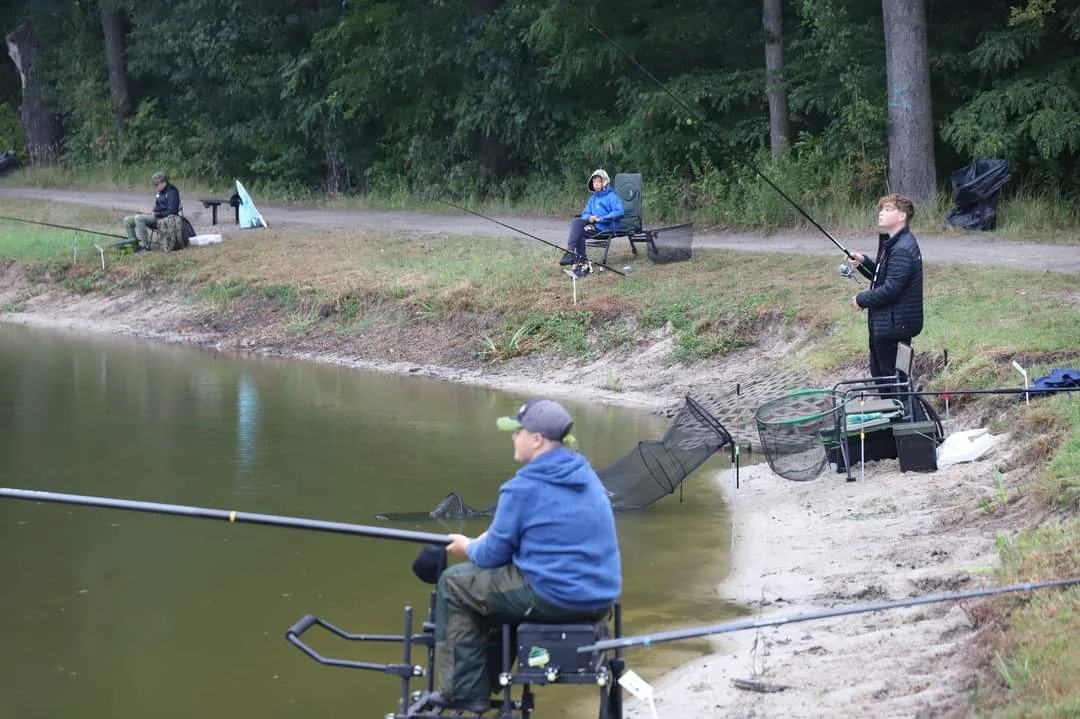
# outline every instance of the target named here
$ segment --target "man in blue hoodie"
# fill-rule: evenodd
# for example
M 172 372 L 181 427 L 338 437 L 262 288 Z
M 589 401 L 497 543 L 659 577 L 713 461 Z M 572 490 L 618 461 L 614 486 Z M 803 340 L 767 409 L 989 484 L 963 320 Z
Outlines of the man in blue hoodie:
M 435 615 L 436 663 L 440 690 L 434 702 L 448 708 L 479 713 L 490 708 L 491 689 L 487 663 L 489 628 L 525 620 L 545 622 L 595 621 L 605 617 L 621 592 L 621 563 L 612 508 L 605 488 L 585 458 L 567 448 L 573 419 L 559 403 L 536 397 L 523 405 L 515 416 L 498 418 L 497 428 L 511 432 L 515 460 L 524 466 L 501 487 L 496 511 L 489 529 L 476 539 L 453 533 L 446 552 L 470 560 L 449 568 L 438 578 Z
M 580 216 L 571 222 L 568 240 L 568 250 L 560 261 L 560 265 L 579 265 L 587 264 L 585 238 L 604 232 L 617 230 L 624 213 L 624 206 L 621 198 L 611 186 L 610 179 L 606 171 L 598 168 L 590 175 L 588 186 L 592 193 Z

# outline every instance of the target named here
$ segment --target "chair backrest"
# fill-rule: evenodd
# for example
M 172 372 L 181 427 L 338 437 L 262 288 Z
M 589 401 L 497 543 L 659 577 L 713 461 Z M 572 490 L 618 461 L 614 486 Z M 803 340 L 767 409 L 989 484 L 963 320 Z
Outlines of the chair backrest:
M 910 345 L 900 342 L 897 346 L 895 365 L 897 374 L 903 380 L 911 381 L 911 373 L 913 362 L 913 351 Z
M 638 173 L 617 173 L 613 180 L 613 188 L 622 200 L 624 207 L 624 214 L 621 220 L 619 230 L 624 231 L 639 231 L 642 227 L 641 213 L 642 209 L 642 176 Z

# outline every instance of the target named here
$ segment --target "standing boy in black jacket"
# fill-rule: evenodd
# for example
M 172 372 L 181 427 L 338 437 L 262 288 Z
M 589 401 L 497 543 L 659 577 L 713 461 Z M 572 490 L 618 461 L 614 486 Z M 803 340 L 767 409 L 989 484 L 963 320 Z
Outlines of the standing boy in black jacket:
M 852 305 L 857 310 L 868 309 L 870 375 L 876 377 L 888 377 L 896 375 L 896 350 L 900 342 L 910 345 L 912 339 L 922 331 L 924 319 L 923 302 L 923 275 L 921 251 L 908 225 L 914 214 L 915 208 L 911 199 L 898 194 L 890 194 L 879 199 L 878 206 L 878 225 L 880 232 L 876 259 L 872 261 L 861 252 L 852 252 L 848 262 L 871 281 L 870 287 L 852 297 Z

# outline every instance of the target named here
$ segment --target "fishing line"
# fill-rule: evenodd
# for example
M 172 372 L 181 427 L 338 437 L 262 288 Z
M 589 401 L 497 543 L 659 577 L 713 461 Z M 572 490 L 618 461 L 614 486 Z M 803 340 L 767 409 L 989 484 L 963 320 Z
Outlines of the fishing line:
M 514 231 L 564 252 L 570 252 L 569 249 L 548 241 L 512 226 L 477 212 L 436 197 L 437 201 L 448 206 L 490 221 L 503 227 Z M 625 273 L 610 266 L 604 263 L 589 260 L 590 263 L 604 268 L 614 273 L 626 277 Z
M 445 545 L 450 543 L 449 537 L 443 534 L 379 527 L 297 517 L 243 512 L 239 511 L 92 496 L 0 487 L 0 498 L 18 499 L 36 502 L 48 502 L 152 513 L 220 520 L 236 524 L 255 524 L 397 540 L 404 541 Z
M 638 646 L 647 646 L 658 643 L 758 628 L 783 625 L 808 621 L 951 601 L 956 601 L 1046 588 L 1071 586 L 1080 584 L 1080 576 L 1039 582 L 1018 584 L 981 590 L 928 596 L 793 615 L 742 620 L 713 625 L 674 630 L 647 635 L 642 635 L 605 640 L 577 648 L 577 653 L 585 653 Z
M 82 228 L 55 224 L 0 215 L 0 219 L 39 225 L 59 229 L 69 230 L 125 240 L 130 239 L 125 236 Z
M 785 200 L 800 214 L 826 237 L 850 259 L 854 259 L 854 255 L 837 240 L 805 210 L 768 177 L 745 155 L 729 145 L 715 128 L 696 111 L 690 108 L 632 56 L 572 4 L 563 0 L 564 4 L 581 17 L 589 28 L 597 33 L 661 89 L 678 107 L 691 116 L 712 135 L 719 145 L 741 161 Z

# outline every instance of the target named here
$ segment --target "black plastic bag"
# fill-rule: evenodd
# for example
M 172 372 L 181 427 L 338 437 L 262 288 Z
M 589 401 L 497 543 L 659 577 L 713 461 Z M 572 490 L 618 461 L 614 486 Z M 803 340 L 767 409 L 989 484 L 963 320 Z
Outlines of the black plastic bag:
M 16 153 L 14 150 L 9 150 L 0 154 L 0 176 L 18 167 L 18 163 Z
M 953 199 L 955 206 L 948 214 L 946 219 L 951 225 L 967 229 L 988 230 L 995 228 L 998 202 L 1001 188 L 1009 180 L 1008 161 L 999 159 L 991 159 L 977 161 L 953 172 L 950 177 Z

